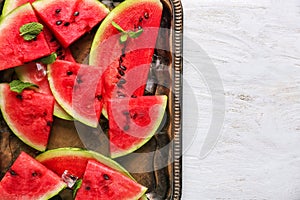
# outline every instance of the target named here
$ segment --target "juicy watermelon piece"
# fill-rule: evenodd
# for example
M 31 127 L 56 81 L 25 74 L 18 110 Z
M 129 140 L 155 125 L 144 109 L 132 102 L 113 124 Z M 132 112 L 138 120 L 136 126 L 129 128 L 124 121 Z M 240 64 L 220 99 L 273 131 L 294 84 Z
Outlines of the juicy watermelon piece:
M 4 3 L 4 5 L 2 11 L 2 15 L 4 16 L 6 15 L 14 9 L 22 5 L 27 3 L 31 3 L 35 1 L 36 0 L 5 0 Z
M 109 129 L 110 151 L 111 157 L 114 158 L 125 155 L 134 151 L 139 148 L 147 142 L 155 133 L 160 125 L 164 115 L 167 103 L 167 96 L 140 96 L 142 97 L 133 98 L 113 99 L 109 101 L 108 108 Z
M 29 82 L 35 84 L 39 86 L 40 87 L 35 90 L 37 91 L 45 94 L 52 95 L 47 77 L 47 71 L 46 73 L 47 68 L 45 65 L 38 63 L 29 63 L 22 66 L 15 68 L 15 70 L 20 80 L 24 82 Z M 58 117 L 67 120 L 72 120 L 73 118 L 65 112 L 63 108 L 55 101 L 54 108 L 54 112 L 53 114 Z
M 38 161 L 58 175 L 61 176 L 66 169 L 71 174 L 76 176 L 82 179 L 87 164 L 89 160 L 93 160 L 101 163 L 115 170 L 119 171 L 125 175 L 133 179 L 131 175 L 121 166 L 116 162 L 100 154 L 93 151 L 85 150 L 77 148 L 60 148 L 46 151 L 36 157 Z
M 38 21 L 32 8 L 30 4 L 28 3 L 16 9 L 5 17 L 1 19 L 0 24 L 0 30 L 1 34 L 0 39 L 0 70 L 2 70 L 21 65 L 25 63 L 29 62 L 48 55 L 51 53 L 47 43 L 44 36 L 42 31 L 36 38 L 36 40 L 26 41 L 20 35 L 19 28 L 25 24 Z
M 103 4 L 96 0 L 71 0 L 67 1 L 63 0 L 57 0 L 53 1 L 45 0 L 41 0 L 33 3 L 33 6 L 40 17 L 49 28 L 64 47 L 68 47 L 72 43 L 84 34 L 92 29 L 96 25 L 106 16 L 109 11 Z
M 5 120 L 10 128 L 14 133 L 17 136 L 25 143 L 30 146 L 40 151 L 44 151 L 46 148 L 53 120 L 53 115 L 54 99 L 52 96 L 36 92 L 32 90 L 25 90 L 19 94 L 10 90 L 10 86 L 7 84 L 0 84 L 0 106 L 2 114 Z
M 86 168 L 83 178 L 82 184 L 76 195 L 76 200 L 87 199 L 95 199 L 93 198 L 106 200 L 108 199 L 113 200 L 131 200 L 138 199 L 146 192 L 147 188 L 137 183 L 131 179 L 121 173 L 111 169 L 104 165 L 98 162 L 93 161 L 89 161 Z
M 97 66 L 102 68 L 104 72 L 104 88 L 103 96 L 104 102 L 103 109 L 103 113 L 106 117 L 106 101 L 112 98 L 120 98 L 134 96 L 139 96 L 143 95 L 153 55 L 161 19 L 163 6 L 159 0 L 126 0 L 120 4 L 108 14 L 101 24 L 95 36 L 91 49 L 89 64 L 93 66 Z M 142 33 L 138 38 L 128 38 L 125 43 L 120 43 L 120 32 L 112 25 L 112 21 L 116 23 L 125 31 L 136 31 L 140 28 L 144 29 Z
M 58 60 L 52 64 L 48 66 L 48 78 L 51 90 L 56 100 L 63 108 L 67 113 L 75 119 L 89 126 L 93 127 L 97 127 L 101 112 L 102 108 L 102 83 L 101 79 L 102 75 L 101 69 L 81 64 Z
M 62 47 L 50 31 L 45 25 L 43 30 L 45 38 L 49 46 L 51 52 L 56 52 L 58 59 L 63 60 L 72 61 L 70 62 L 75 62 L 75 59 L 74 59 L 70 50 L 71 49 L 66 49 Z M 32 3 L 36 0 L 5 0 L 4 6 L 2 12 L 2 16 L 4 16 L 8 14 L 9 12 L 18 7 L 27 3 Z
M 26 153 L 22 152 L 0 182 L 0 199 L 3 200 L 34 200 L 32 199 L 46 200 L 54 196 L 67 186 L 55 173 L 50 170 L 28 155 Z

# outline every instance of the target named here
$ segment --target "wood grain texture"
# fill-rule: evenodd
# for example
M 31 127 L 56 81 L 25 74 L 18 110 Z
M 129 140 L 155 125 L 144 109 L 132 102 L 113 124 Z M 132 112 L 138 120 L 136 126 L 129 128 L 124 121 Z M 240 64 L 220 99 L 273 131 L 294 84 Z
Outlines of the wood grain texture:
M 211 123 L 216 123 L 211 121 L 211 95 L 203 78 L 195 75 L 197 66 L 192 66 L 189 62 L 184 62 L 184 129 L 183 133 L 185 142 L 183 199 L 190 200 L 209 200 L 213 199 L 224 200 L 300 200 L 300 194 L 300 73 L 300 2 L 295 0 L 286 1 L 276 0 L 231 1 L 215 0 L 182 0 L 184 11 L 185 37 L 192 39 L 200 46 L 199 53 L 205 52 L 218 71 L 224 87 L 225 105 L 225 118 L 218 143 L 207 157 L 199 158 L 199 152 L 205 140 L 205 136 Z M 189 54 L 193 50 L 192 46 L 186 46 L 185 53 Z M 193 104 L 194 110 L 187 108 Z

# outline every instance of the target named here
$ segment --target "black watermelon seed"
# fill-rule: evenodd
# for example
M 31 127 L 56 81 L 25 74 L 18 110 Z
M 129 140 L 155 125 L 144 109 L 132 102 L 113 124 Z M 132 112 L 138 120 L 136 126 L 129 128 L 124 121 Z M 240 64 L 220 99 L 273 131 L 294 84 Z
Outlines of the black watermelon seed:
M 125 132 L 126 131 L 129 130 L 130 126 L 129 128 L 129 125 L 125 125 L 123 128 Z
M 57 9 L 56 8 L 55 13 L 57 13 L 57 14 L 61 12 L 61 9 Z
M 132 120 L 133 119 L 136 119 L 137 117 L 137 113 L 135 113 L 131 115 Z
M 64 26 L 69 26 L 70 24 L 70 22 L 66 22 L 65 21 Z
M 125 72 L 121 70 L 118 70 L 118 73 L 122 76 L 126 75 L 125 74 Z
M 35 177 L 39 174 L 37 172 L 33 172 L 32 175 L 34 177 Z
M 133 98 L 137 98 L 137 96 L 135 95 L 130 96 Z
M 139 22 L 142 22 L 143 20 L 143 18 L 141 16 L 139 19 Z
M 83 81 L 79 78 L 77 78 L 76 81 L 78 84 L 82 83 Z
M 76 12 L 75 11 L 73 15 L 75 16 L 78 16 L 79 14 L 79 12 L 77 11 Z
M 18 94 L 17 93 L 16 98 L 22 100 L 23 98 L 21 94 Z
M 105 180 L 109 180 L 109 176 L 106 174 L 104 174 L 103 177 Z
M 14 170 L 10 169 L 9 172 L 12 176 L 16 176 L 17 174 Z
M 127 81 L 123 78 L 122 77 L 119 81 L 119 84 L 125 84 L 126 82 Z
M 85 190 L 89 191 L 91 189 L 88 185 L 87 187 L 86 185 Z
M 73 72 L 71 71 L 67 71 L 67 75 L 69 76 L 73 74 Z
M 138 30 L 141 30 L 143 28 L 140 26 L 138 26 Z
M 61 25 L 63 23 L 61 22 L 63 21 L 59 20 L 57 22 L 56 20 L 56 25 Z
M 122 65 L 119 67 L 124 71 L 128 70 L 127 69 L 127 67 Z
M 102 95 L 97 95 L 96 97 L 99 101 L 102 100 Z
M 144 18 L 147 19 L 149 18 L 149 13 L 147 12 L 144 13 Z

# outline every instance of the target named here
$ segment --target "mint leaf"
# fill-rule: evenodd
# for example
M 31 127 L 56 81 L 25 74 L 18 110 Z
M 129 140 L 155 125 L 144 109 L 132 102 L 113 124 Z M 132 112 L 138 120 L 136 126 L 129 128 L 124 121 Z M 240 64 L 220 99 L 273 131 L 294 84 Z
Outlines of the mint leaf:
M 132 38 L 136 38 L 140 36 L 143 32 L 143 29 L 139 29 L 138 31 L 134 32 L 132 31 L 128 32 L 129 37 Z
M 51 63 L 55 62 L 56 58 L 57 58 L 57 54 L 55 53 L 50 54 L 49 56 L 45 57 L 42 58 L 37 60 L 37 62 L 40 62 L 44 64 L 53 64 Z
M 120 42 L 123 43 L 125 43 L 126 42 L 128 38 L 128 34 L 126 33 L 124 34 L 122 34 L 120 38 Z
M 22 36 L 24 40 L 29 41 L 35 39 L 38 34 L 43 30 L 43 25 L 37 22 L 30 22 L 32 23 L 23 24 L 25 25 L 21 26 L 19 32 L 20 30 L 20 36 Z
M 79 181 L 78 179 L 73 187 L 73 198 L 75 198 L 76 194 L 78 190 L 78 188 L 79 190 L 82 184 L 82 179 L 79 179 Z
M 9 84 L 10 86 L 10 90 L 14 92 L 21 93 L 24 89 L 32 87 L 37 87 L 38 89 L 38 86 L 34 84 L 27 82 L 23 82 L 19 80 L 15 80 L 13 81 Z
M 113 21 L 111 22 L 112 24 L 119 32 L 124 33 L 126 32 L 115 22 Z

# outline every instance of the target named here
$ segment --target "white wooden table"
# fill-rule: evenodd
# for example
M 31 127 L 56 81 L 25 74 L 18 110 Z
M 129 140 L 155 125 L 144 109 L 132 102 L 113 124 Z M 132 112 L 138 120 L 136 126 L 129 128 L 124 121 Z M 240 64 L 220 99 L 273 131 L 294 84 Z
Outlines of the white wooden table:
M 184 60 L 184 135 L 183 200 L 189 200 L 223 199 L 230 200 L 300 200 L 300 0 L 182 0 L 184 11 L 184 33 L 186 41 Z M 215 77 L 207 77 L 207 69 L 216 69 Z M 211 80 L 222 83 L 223 89 L 212 84 Z M 207 132 L 215 127 L 211 137 L 207 139 Z M 212 119 L 214 115 L 221 117 L 224 113 L 223 119 Z M 217 137 L 217 144 L 213 146 L 214 141 Z M 222 131 L 217 131 L 219 124 Z M 209 155 L 204 154 L 210 150 Z M 198 54 L 201 59 L 196 59 Z

